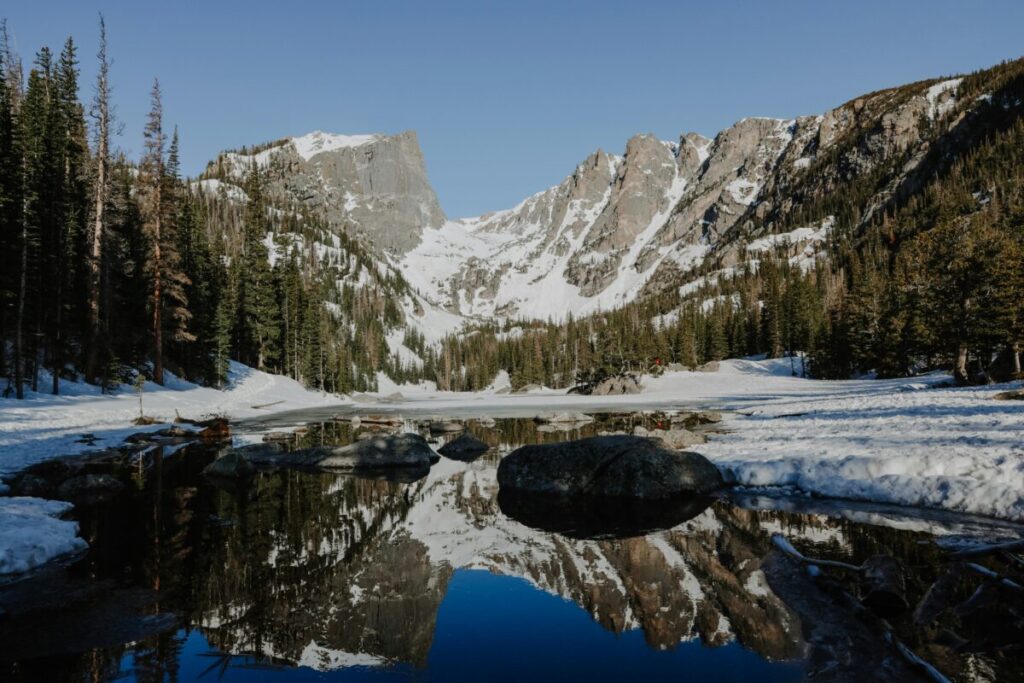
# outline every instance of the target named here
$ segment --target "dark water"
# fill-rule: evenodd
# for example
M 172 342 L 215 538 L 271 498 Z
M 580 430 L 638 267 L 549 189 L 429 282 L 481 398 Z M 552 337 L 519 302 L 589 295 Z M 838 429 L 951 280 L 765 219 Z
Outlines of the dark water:
M 470 421 L 469 428 L 493 449 L 469 464 L 442 458 L 427 475 L 413 482 L 298 471 L 265 472 L 246 484 L 214 486 L 199 474 L 216 453 L 195 446 L 166 454 L 145 471 L 126 474 L 133 485 L 116 499 L 76 509 L 90 552 L 74 565 L 35 579 L 33 600 L 52 598 L 52 608 L 24 613 L 9 609 L 0 646 L 0 679 L 26 681 L 90 680 L 189 681 L 412 680 L 449 681 L 625 680 L 792 681 L 804 678 L 799 620 L 768 586 L 761 566 L 774 532 L 782 532 L 806 553 L 857 560 L 886 549 L 918 569 L 907 589 L 920 595 L 934 577 L 937 550 L 927 534 L 854 521 L 841 514 L 784 510 L 782 504 L 718 500 L 692 510 L 689 519 L 652 533 L 581 538 L 545 530 L 500 504 L 494 470 L 503 452 L 523 443 L 567 439 L 641 423 L 655 427 L 665 416 L 617 415 L 580 430 L 541 431 L 529 420 L 505 419 L 490 427 Z M 290 439 L 290 447 L 347 442 L 369 427 L 329 421 Z

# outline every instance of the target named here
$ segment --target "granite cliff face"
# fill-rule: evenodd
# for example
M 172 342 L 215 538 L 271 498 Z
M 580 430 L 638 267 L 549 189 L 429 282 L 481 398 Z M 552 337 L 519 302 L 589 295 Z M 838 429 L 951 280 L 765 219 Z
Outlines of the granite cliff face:
M 468 318 L 519 317 L 557 320 L 621 306 L 639 296 L 668 287 L 685 286 L 696 278 L 695 271 L 734 266 L 755 252 L 788 244 L 793 257 L 813 261 L 823 247 L 831 224 L 829 219 L 793 230 L 792 217 L 804 203 L 839 191 L 895 159 L 906 159 L 897 178 L 867 203 L 865 219 L 897 192 L 912 191 L 916 169 L 940 136 L 982 103 L 957 97 L 963 79 L 923 82 L 866 95 L 819 115 L 789 119 L 746 118 L 709 139 L 692 132 L 668 142 L 646 134 L 629 139 L 621 156 L 596 150 L 559 184 L 529 197 L 511 209 L 459 220 L 447 220 L 430 185 L 415 134 L 345 136 L 321 133 L 286 139 L 257 150 L 221 154 L 206 175 L 239 185 L 250 167 L 259 166 L 275 203 L 323 216 L 332 230 L 362 235 L 384 269 L 398 272 L 426 302 L 450 313 L 440 323 L 452 329 Z
M 240 182 L 254 165 L 263 173 L 266 194 L 280 205 L 298 207 L 320 215 L 331 225 L 361 234 L 382 253 L 402 254 L 417 245 L 422 229 L 441 226 L 446 219 L 428 179 L 424 161 L 415 131 L 408 131 L 395 135 L 337 135 L 318 131 L 299 137 L 286 139 L 256 153 L 233 152 L 221 155 L 212 165 L 218 172 Z

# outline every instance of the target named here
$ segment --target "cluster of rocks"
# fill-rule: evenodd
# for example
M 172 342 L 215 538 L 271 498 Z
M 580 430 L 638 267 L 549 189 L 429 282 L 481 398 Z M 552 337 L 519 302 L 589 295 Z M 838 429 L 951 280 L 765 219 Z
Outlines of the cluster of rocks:
M 580 384 L 569 389 L 567 393 L 573 394 L 603 396 L 639 394 L 644 389 L 639 376 L 633 373 L 625 373 L 608 377 L 596 382 Z
M 205 421 L 183 421 L 200 429 L 189 429 L 176 425 L 154 431 L 136 433 L 128 436 L 121 446 L 87 452 L 79 455 L 51 459 L 29 466 L 6 481 L 12 495 L 41 497 L 80 503 L 98 502 L 120 493 L 125 487 L 124 479 L 128 473 L 146 468 L 158 449 L 192 443 L 216 444 L 230 438 L 230 428 L 226 419 L 217 418 Z M 98 439 L 92 435 L 83 435 L 83 442 L 93 443 Z
M 229 450 L 206 467 L 203 474 L 216 478 L 244 478 L 252 475 L 258 470 L 267 470 L 287 468 L 338 470 L 349 471 L 388 468 L 403 468 L 426 469 L 439 458 L 423 437 L 416 434 L 405 433 L 394 435 L 380 435 L 356 441 L 346 446 L 320 446 L 286 452 L 274 443 L 257 444 Z

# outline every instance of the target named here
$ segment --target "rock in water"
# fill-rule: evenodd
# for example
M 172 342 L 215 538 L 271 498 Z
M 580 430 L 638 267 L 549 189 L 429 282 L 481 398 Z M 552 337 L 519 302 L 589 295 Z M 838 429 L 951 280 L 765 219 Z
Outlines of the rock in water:
M 497 476 L 501 488 L 538 493 L 564 495 L 584 495 L 629 498 L 664 499 L 681 495 L 706 494 L 722 487 L 724 480 L 716 467 L 700 454 L 670 450 L 660 440 L 630 436 L 601 436 L 565 442 L 521 447 L 503 459 L 498 467 Z
M 594 421 L 594 417 L 578 412 L 564 412 L 549 416 L 537 416 L 535 419 L 536 422 L 544 424 L 569 424 L 590 422 Z
M 251 476 L 255 473 L 255 468 L 240 450 L 233 450 L 216 459 L 204 468 L 203 474 L 212 477 L 242 479 Z
M 79 501 L 87 500 L 98 501 L 116 494 L 123 490 L 124 484 L 114 476 L 107 474 L 84 474 L 67 479 L 61 483 L 57 490 L 57 497 L 64 500 Z
M 671 448 L 676 449 L 681 449 L 700 444 L 706 443 L 707 439 L 704 435 L 693 432 L 686 429 L 679 428 L 647 430 L 641 426 L 636 426 L 633 431 L 633 435 L 660 439 Z
M 406 433 L 397 435 L 381 436 L 359 441 L 344 447 L 312 449 L 311 455 L 324 454 L 315 461 L 319 467 L 334 469 L 366 469 L 396 467 L 429 467 L 437 458 L 425 439 L 417 434 Z M 292 455 L 306 456 L 306 452 L 300 451 Z
M 992 397 L 996 400 L 1024 400 L 1024 388 L 1019 390 L 1014 390 L 997 393 Z
M 429 430 L 433 433 L 451 433 L 463 431 L 465 428 L 463 424 L 453 421 L 433 421 L 429 423 Z
M 489 447 L 487 444 L 470 434 L 465 433 L 440 448 L 439 453 L 451 459 L 462 461 L 472 461 L 487 451 Z
M 696 414 L 697 420 L 700 424 L 716 424 L 721 422 L 723 418 L 721 413 L 717 411 L 701 411 Z

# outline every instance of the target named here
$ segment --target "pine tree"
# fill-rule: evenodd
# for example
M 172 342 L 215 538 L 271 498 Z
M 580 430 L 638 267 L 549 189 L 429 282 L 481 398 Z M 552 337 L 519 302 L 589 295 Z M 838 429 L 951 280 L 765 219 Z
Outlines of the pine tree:
M 266 207 L 263 199 L 262 184 L 258 169 L 254 167 L 250 172 L 246 187 L 248 198 L 245 213 L 241 254 L 231 264 L 231 275 L 237 295 L 237 320 L 235 328 L 235 349 L 238 357 L 243 363 L 263 369 L 272 368 L 278 359 L 278 348 L 281 326 L 274 278 L 269 262 L 269 255 L 264 240 L 269 230 Z
M 8 375 L 6 342 L 14 318 L 13 311 L 18 307 L 21 266 L 19 258 L 22 227 L 21 155 L 14 109 L 14 99 L 11 86 L 8 82 L 7 51 L 0 48 L 0 375 Z M 20 342 L 16 342 L 16 357 L 14 361 L 18 398 L 22 397 L 20 370 Z
M 161 96 L 159 82 L 155 80 L 151 93 L 151 107 L 144 133 L 144 155 L 140 165 L 139 190 L 143 197 L 145 227 L 150 243 L 151 254 L 148 264 L 151 281 L 151 305 L 152 317 L 151 332 L 153 339 L 153 379 L 159 384 L 163 384 L 163 332 L 162 311 L 163 307 L 162 258 L 162 232 L 166 209 L 163 202 L 165 153 L 165 136 L 163 132 Z
M 88 381 L 95 381 L 101 360 L 107 354 L 101 347 L 101 283 L 106 235 L 106 211 L 109 194 L 110 137 L 113 118 L 111 103 L 111 88 L 109 78 L 110 61 L 107 55 L 107 39 L 104 19 L 101 13 L 99 20 L 100 32 L 100 44 L 97 56 L 99 63 L 91 114 L 95 124 L 94 133 L 95 149 L 94 164 L 92 229 L 89 239 L 87 290 L 87 315 L 85 376 Z

